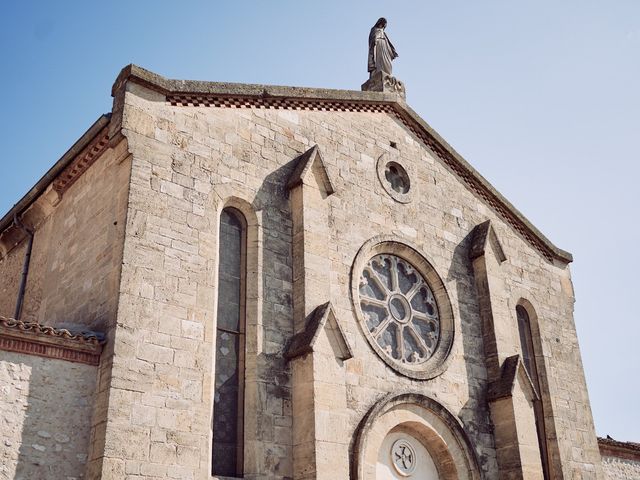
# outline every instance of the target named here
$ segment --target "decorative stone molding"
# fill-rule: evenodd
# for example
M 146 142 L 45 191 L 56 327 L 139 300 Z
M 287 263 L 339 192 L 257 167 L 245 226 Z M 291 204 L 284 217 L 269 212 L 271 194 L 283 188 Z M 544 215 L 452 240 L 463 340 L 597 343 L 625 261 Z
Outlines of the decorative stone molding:
M 262 97 L 240 98 L 235 97 L 198 94 L 177 93 L 167 95 L 167 102 L 173 106 L 232 108 L 260 108 L 317 111 L 369 112 L 374 113 L 393 113 L 393 108 L 389 105 L 373 103 L 346 102 L 317 99 L 312 102 L 301 99 L 289 98 L 283 99 L 266 96 Z
M 574 260 L 571 254 L 555 246 L 459 154 L 443 139 L 415 112 L 407 105 L 401 95 L 387 92 L 357 91 L 208 82 L 171 80 L 135 65 L 129 65 L 121 71 L 112 88 L 112 95 L 117 95 L 128 80 L 165 95 L 166 100 L 171 106 L 233 108 L 264 108 L 319 111 L 337 111 L 386 113 L 395 117 L 430 149 L 477 195 L 489 205 L 533 247 L 549 262 L 557 261 L 562 266 Z
M 412 182 L 412 178 L 416 178 L 411 163 L 405 161 L 398 155 L 391 155 L 387 153 L 383 153 L 378 159 L 376 166 L 377 175 L 381 185 L 387 194 L 400 203 L 405 204 L 411 202 L 416 195 L 417 187 L 416 182 Z M 393 184 L 389 177 L 389 168 L 395 168 L 397 175 L 402 179 L 402 185 L 399 187 Z M 403 186 L 406 191 L 403 191 Z
M 97 159 L 109 146 L 109 129 L 107 125 L 93 140 L 90 144 L 85 147 L 77 156 L 59 175 L 53 182 L 53 189 L 61 196 Z
M 431 455 L 438 463 L 437 467 L 441 478 L 445 480 L 480 480 L 482 476 L 473 445 L 459 420 L 448 410 L 438 402 L 419 393 L 407 392 L 388 394 L 377 402 L 364 417 L 356 431 L 351 454 L 351 479 L 362 480 L 375 477 L 375 466 L 379 449 L 385 437 L 392 432 L 404 432 L 416 438 L 420 438 Z
M 640 462 L 640 443 L 632 442 L 625 442 L 616 440 L 610 437 L 604 438 L 598 436 L 598 444 L 601 455 Z
M 25 236 L 24 231 L 14 224 L 14 217 L 18 216 L 24 225 L 34 230 L 50 215 L 60 202 L 63 192 L 87 170 L 108 147 L 106 136 L 110 125 L 110 115 L 102 115 L 83 135 L 12 209 L 0 219 L 0 259 L 4 258 L 14 247 L 24 240 Z M 123 145 L 126 151 L 126 141 Z
M 90 333 L 73 334 L 67 330 L 39 324 L 11 319 L 0 316 L 0 349 L 20 353 L 70 361 L 92 365 L 98 365 L 104 341 L 100 339 L 98 334 Z
M 395 93 L 405 98 L 406 96 L 406 91 L 404 83 L 393 76 L 381 71 L 376 71 L 361 87 L 362 91 L 371 91 Z
M 437 272 L 415 245 L 408 241 L 393 236 L 381 235 L 371 239 L 363 245 L 356 256 L 351 271 L 351 295 L 355 314 L 359 325 L 370 346 L 387 365 L 399 373 L 410 378 L 425 380 L 433 378 L 443 373 L 447 368 L 453 343 L 455 331 L 454 315 L 450 300 L 444 284 Z M 415 363 L 396 361 L 377 341 L 369 330 L 366 317 L 361 306 L 360 284 L 363 273 L 371 259 L 378 255 L 386 255 L 395 256 L 405 261 L 418 272 L 428 287 L 435 300 L 439 325 L 437 343 L 426 360 Z M 391 309 L 391 304 L 399 295 L 393 294 L 387 298 Z M 406 300 L 398 299 L 401 303 L 405 304 Z M 400 320 L 407 322 L 405 318 Z

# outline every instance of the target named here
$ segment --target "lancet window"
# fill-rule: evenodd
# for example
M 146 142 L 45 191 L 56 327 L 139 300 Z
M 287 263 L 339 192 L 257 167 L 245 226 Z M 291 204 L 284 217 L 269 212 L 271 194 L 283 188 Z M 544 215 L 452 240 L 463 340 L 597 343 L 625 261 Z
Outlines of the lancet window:
M 244 388 L 246 260 L 246 222 L 244 217 L 237 209 L 227 208 L 222 211 L 220 218 L 219 246 L 218 293 L 216 323 L 214 403 L 213 410 L 213 433 L 212 474 L 230 477 L 241 477 L 243 472 L 243 422 Z
M 531 328 L 531 324 L 529 315 L 526 309 L 521 305 L 516 305 L 516 312 L 523 363 L 540 398 L 533 402 L 539 447 L 545 480 L 550 478 L 549 475 L 548 452 L 546 438 L 543 407 L 541 397 L 541 386 L 536 363 L 535 352 Z

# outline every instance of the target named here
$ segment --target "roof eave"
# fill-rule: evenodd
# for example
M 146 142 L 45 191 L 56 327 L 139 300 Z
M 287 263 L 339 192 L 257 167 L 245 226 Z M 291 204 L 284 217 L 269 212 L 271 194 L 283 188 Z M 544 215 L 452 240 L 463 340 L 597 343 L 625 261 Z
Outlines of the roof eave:
M 499 204 L 542 246 L 547 256 L 565 264 L 573 261 L 572 254 L 557 247 L 475 169 L 425 121 L 409 106 L 401 96 L 395 93 L 280 86 L 168 79 L 131 63 L 121 71 L 112 89 L 112 94 L 116 95 L 125 83 L 130 81 L 167 95 L 172 94 L 192 94 L 237 97 L 258 97 L 264 99 L 312 100 L 341 102 L 357 104 L 384 104 L 393 107 L 397 113 L 416 125 L 454 159 L 460 169 L 470 176 Z
M 93 124 L 73 145 L 43 176 L 0 220 L 0 232 L 5 231 L 13 222 L 15 215 L 21 215 L 46 189 L 53 181 L 74 159 L 103 129 L 110 121 L 110 114 L 103 114 Z

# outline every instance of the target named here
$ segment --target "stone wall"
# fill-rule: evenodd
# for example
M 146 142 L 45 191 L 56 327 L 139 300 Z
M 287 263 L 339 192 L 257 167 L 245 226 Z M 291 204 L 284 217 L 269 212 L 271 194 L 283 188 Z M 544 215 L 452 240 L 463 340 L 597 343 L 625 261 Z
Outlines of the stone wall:
M 0 478 L 17 480 L 86 478 L 85 476 L 96 375 L 96 367 L 83 364 L 4 351 L 0 351 L 0 450 Z
M 605 476 L 609 480 L 635 480 L 640 479 L 640 460 L 627 459 L 603 455 L 602 459 Z
M 115 320 L 120 262 L 122 250 L 130 167 L 129 161 L 122 162 L 116 150 L 110 148 L 70 186 L 50 215 L 36 226 L 33 248 L 22 316 L 24 321 L 37 321 L 54 326 L 67 326 L 80 325 L 87 329 L 104 331 L 107 324 Z M 26 239 L 0 260 L 0 316 L 13 317 L 26 244 Z
M 27 241 L 25 240 L 18 245 L 6 256 L 0 260 L 0 315 L 7 317 L 13 317 L 16 305 L 24 259 L 27 247 Z
M 105 436 L 93 456 L 93 468 L 105 478 L 150 478 L 154 477 L 207 478 L 209 470 L 211 414 L 218 214 L 225 205 L 240 206 L 255 226 L 252 278 L 259 282 L 248 301 L 255 304 L 252 328 L 247 330 L 247 364 L 245 477 L 280 479 L 292 477 L 291 371 L 281 354 L 294 330 L 292 303 L 292 247 L 291 214 L 286 185 L 296 157 L 317 143 L 336 193 L 328 197 L 328 250 L 311 268 L 330 272 L 329 298 L 353 348 L 354 358 L 345 362 L 348 421 L 334 431 L 338 443 L 348 444 L 364 414 L 387 392 L 413 390 L 437 400 L 461 420 L 488 478 L 498 478 L 492 429 L 485 396 L 487 383 L 478 300 L 468 253 L 469 235 L 474 226 L 490 218 L 507 259 L 501 268 L 506 299 L 502 316 L 512 321 L 505 326 L 506 355 L 519 353 L 515 306 L 523 298 L 532 304 L 537 316 L 543 397 L 551 440 L 552 466 L 567 478 L 601 478 L 598 451 L 572 315 L 574 299 L 568 267 L 550 263 L 517 234 L 395 118 L 381 112 L 295 111 L 248 108 L 175 107 L 167 104 L 163 95 L 128 82 L 115 103 L 123 102 L 122 125 L 133 159 L 119 307 L 108 406 L 104 411 Z M 360 246 L 381 233 L 416 244 L 442 278 L 453 306 L 456 334 L 447 371 L 433 380 L 421 381 L 403 377 L 383 363 L 367 343 L 355 317 L 350 296 L 351 267 Z M 405 165 L 412 176 L 413 200 L 399 204 L 384 191 L 376 174 L 376 161 L 382 154 Z

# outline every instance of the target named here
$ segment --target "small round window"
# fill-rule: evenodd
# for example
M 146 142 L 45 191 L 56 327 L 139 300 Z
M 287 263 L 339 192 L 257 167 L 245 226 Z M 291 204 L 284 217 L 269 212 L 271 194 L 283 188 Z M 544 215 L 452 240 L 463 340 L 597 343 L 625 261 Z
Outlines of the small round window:
M 415 188 L 411 183 L 411 178 L 409 172 L 409 165 L 405 165 L 403 159 L 398 156 L 394 156 L 392 161 L 388 154 L 384 154 L 378 159 L 377 166 L 377 174 L 381 185 L 388 195 L 400 203 L 409 203 L 414 193 Z
M 421 379 L 433 378 L 443 372 L 453 343 L 454 325 L 452 308 L 442 280 L 431 265 L 415 248 L 385 236 L 372 239 L 363 246 L 357 256 L 352 270 L 351 287 L 356 316 L 367 341 L 384 362 L 406 376 Z
M 410 180 L 408 174 L 401 165 L 395 162 L 388 162 L 385 167 L 385 178 L 389 184 L 392 190 L 400 194 L 408 194 L 410 187 Z

